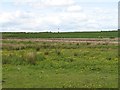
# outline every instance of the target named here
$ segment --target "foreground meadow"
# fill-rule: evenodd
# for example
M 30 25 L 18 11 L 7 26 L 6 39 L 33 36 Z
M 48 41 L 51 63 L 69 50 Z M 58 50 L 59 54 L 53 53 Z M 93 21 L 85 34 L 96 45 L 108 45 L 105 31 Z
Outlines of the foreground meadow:
M 3 81 L 2 79 L 3 88 L 117 88 L 118 86 L 118 46 L 117 44 L 101 43 L 89 43 L 63 42 L 45 42 L 31 41 L 33 40 L 28 41 L 10 40 L 5 39 L 1 42 L 3 42 L 2 53 L 3 73 Z

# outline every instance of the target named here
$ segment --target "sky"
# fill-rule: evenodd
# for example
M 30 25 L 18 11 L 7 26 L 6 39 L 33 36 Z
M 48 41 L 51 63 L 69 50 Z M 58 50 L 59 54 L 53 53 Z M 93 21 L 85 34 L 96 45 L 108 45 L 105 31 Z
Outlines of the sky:
M 56 32 L 73 32 L 78 31 L 76 32 L 87 31 L 96 31 L 117 30 L 118 28 L 118 1 L 120 0 L 0 0 L 0 32 L 45 32 L 49 31 Z

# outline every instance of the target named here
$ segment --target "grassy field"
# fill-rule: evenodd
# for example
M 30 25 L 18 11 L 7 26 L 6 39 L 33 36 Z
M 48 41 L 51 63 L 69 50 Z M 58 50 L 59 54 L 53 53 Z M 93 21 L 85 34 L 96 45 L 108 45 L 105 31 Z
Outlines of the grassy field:
M 118 31 L 102 31 L 100 32 L 68 32 L 56 33 L 48 32 L 36 33 L 32 34 L 34 33 L 4 33 L 6 32 L 2 33 L 3 38 L 113 38 L 118 37 Z
M 50 42 L 44 42 L 22 41 L 10 41 L 6 39 L 5 39 L 1 42 L 3 42 L 2 52 L 3 74 L 3 88 L 117 88 L 118 86 L 118 45 L 116 44 L 100 43 L 78 43 Z M 5 33 L 7 34 L 3 34 L 3 38 L 7 38 L 12 36 L 12 37 L 19 38 L 28 38 L 32 35 L 32 38 L 39 37 L 53 37 L 51 36 L 41 36 L 40 34 L 28 34 L 24 37 L 24 33 L 17 35 L 19 34 L 10 34 Z M 115 34 L 110 34 L 110 37 L 116 37 L 116 31 Z M 77 36 L 77 32 L 75 37 L 84 37 L 84 33 L 83 36 Z M 85 37 L 89 37 L 92 37 L 92 36 L 93 35 L 89 35 Z M 108 33 L 107 35 L 103 35 L 105 36 L 109 35 Z M 55 37 L 60 37 L 56 35 Z M 97 36 L 98 35 L 94 36 L 93 37 L 97 37 Z M 73 34 L 66 36 L 67 37 L 71 35 Z

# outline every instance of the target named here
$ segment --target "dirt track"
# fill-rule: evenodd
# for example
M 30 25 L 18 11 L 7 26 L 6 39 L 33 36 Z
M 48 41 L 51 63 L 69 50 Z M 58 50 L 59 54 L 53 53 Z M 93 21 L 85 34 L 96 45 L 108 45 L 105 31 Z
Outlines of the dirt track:
M 118 44 L 118 38 L 111 39 L 109 38 L 100 38 L 102 39 L 96 38 L 46 38 L 48 39 L 39 38 L 35 39 L 37 38 L 34 39 L 34 38 L 30 39 L 0 39 L 3 40 L 16 41 L 26 41 L 39 42 L 68 42 L 81 43 L 87 43 L 85 42 L 92 43 L 107 43 Z

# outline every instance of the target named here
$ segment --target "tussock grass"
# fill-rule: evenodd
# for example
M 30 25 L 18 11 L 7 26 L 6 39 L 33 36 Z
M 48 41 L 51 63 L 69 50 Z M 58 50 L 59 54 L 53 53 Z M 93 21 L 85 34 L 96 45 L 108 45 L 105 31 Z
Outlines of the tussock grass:
M 27 52 L 23 55 L 23 59 L 28 63 L 34 65 L 36 64 L 37 57 L 36 52 Z
M 49 88 L 53 87 L 54 88 L 60 88 L 64 87 L 64 88 L 68 87 L 72 88 L 74 87 L 79 88 L 83 87 L 84 88 L 107 88 L 109 87 L 116 88 L 118 83 L 117 81 L 118 75 L 118 55 L 117 50 L 118 52 L 118 47 L 117 45 L 107 44 L 92 44 L 82 43 L 78 45 L 75 43 L 55 43 L 45 42 L 47 43 L 39 42 L 41 43 L 35 42 L 18 42 L 12 42 L 12 43 L 8 41 L 3 43 L 2 55 L 3 71 L 3 78 L 5 82 L 3 83 L 3 87 L 14 88 L 14 87 L 19 88 L 32 88 L 36 87 L 41 88 L 41 87 L 45 88 L 46 86 Z M 21 47 L 25 47 L 22 50 Z M 20 49 L 15 49 L 17 48 L 15 47 L 19 48 Z M 40 50 L 37 48 L 40 47 Z M 16 47 L 13 46 L 14 45 L 16 45 Z

